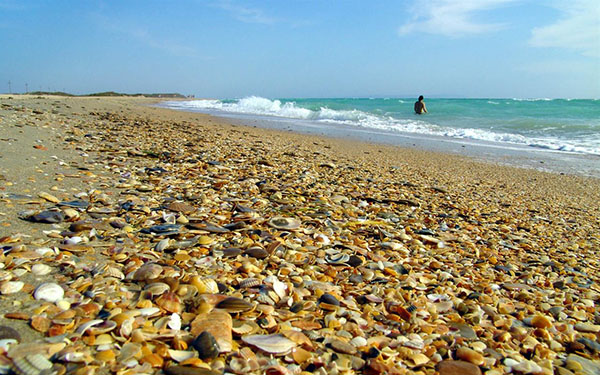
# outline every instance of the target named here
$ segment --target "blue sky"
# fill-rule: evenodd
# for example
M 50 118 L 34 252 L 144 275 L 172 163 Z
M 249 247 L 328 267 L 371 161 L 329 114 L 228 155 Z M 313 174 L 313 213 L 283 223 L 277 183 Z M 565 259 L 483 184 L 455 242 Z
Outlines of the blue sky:
M 255 95 L 272 98 L 291 97 L 333 97 L 414 96 L 422 93 L 428 97 L 600 98 L 600 0 L 544 1 L 520 0 L 481 0 L 375 1 L 333 0 L 243 1 L 239 0 L 121 1 L 0 0 L 0 92 L 8 92 L 10 80 L 12 92 L 23 92 L 27 83 L 29 90 L 63 90 L 77 94 L 112 90 L 123 92 L 178 92 L 199 97 L 234 98 Z

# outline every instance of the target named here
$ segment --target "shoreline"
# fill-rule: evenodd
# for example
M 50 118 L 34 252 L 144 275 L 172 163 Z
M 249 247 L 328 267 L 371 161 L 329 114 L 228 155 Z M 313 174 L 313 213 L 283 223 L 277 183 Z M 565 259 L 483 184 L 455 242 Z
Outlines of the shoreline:
M 589 177 L 564 175 L 485 163 L 463 156 L 238 125 L 208 115 L 157 108 L 158 100 L 137 98 L 0 98 L 0 265 L 0 334 L 19 337 L 6 353 L 0 348 L 1 368 L 30 353 L 39 353 L 57 369 L 122 373 L 125 361 L 132 372 L 213 375 L 227 372 L 255 374 L 267 371 L 330 372 L 345 368 L 347 373 L 450 374 L 449 366 L 460 366 L 471 374 L 492 375 L 529 368 L 540 374 L 574 370 L 576 365 L 599 372 L 600 298 L 600 179 Z M 57 282 L 65 295 L 47 302 L 35 296 L 40 284 Z M 62 219 L 54 223 L 33 222 L 31 211 L 63 213 Z M 217 342 L 217 353 L 209 343 L 194 340 L 205 331 Z M 92 318 L 103 322 L 97 327 L 80 328 Z M 82 360 L 69 362 L 68 352 Z M 199 356 L 204 349 L 211 353 L 202 360 Z
M 306 120 L 282 118 L 263 115 L 238 114 L 225 112 L 170 108 L 162 103 L 156 103 L 156 107 L 195 113 L 202 113 L 217 117 L 234 124 L 245 126 L 256 126 L 261 128 L 288 131 L 320 137 L 325 137 L 354 140 L 360 142 L 375 144 L 383 144 L 412 149 L 469 157 L 475 160 L 499 165 L 503 165 L 561 174 L 578 175 L 588 177 L 600 178 L 600 155 L 583 154 L 546 149 L 516 144 L 502 143 L 464 138 L 443 137 L 439 135 L 383 131 L 340 124 L 316 123 Z

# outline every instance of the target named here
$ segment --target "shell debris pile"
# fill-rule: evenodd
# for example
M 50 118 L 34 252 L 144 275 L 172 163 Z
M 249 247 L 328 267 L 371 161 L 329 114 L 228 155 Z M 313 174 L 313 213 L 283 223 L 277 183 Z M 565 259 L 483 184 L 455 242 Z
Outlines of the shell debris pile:
M 598 207 L 581 207 L 506 193 L 481 181 L 451 186 L 447 175 L 421 177 L 408 166 L 391 166 L 373 156 L 351 157 L 331 152 L 325 147 L 255 137 L 240 128 L 213 128 L 205 124 L 105 112 L 65 117 L 65 143 L 88 155 L 80 189 L 22 199 L 4 190 L 1 204 L 19 207 L 21 223 L 43 230 L 44 237 L 2 231 L 0 267 L 0 298 L 5 307 L 0 334 L 0 368 L 29 375 L 48 374 L 216 374 L 599 374 L 600 328 L 600 236 Z M 22 323 L 33 339 L 24 340 L 10 322 Z

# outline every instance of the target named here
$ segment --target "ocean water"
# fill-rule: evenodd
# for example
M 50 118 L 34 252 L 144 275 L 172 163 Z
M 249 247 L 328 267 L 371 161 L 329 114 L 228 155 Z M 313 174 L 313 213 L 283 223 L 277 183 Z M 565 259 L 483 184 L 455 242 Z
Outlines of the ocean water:
M 335 128 L 340 132 L 358 130 L 383 137 L 394 134 L 432 136 L 438 139 L 478 141 L 496 147 L 509 149 L 516 146 L 539 150 L 553 151 L 557 153 L 600 156 L 600 100 L 590 99 L 425 99 L 429 114 L 417 115 L 413 113 L 414 98 L 349 98 L 327 99 L 274 99 L 252 96 L 247 98 L 228 100 L 195 100 L 162 102 L 161 106 L 180 110 L 195 111 L 228 117 L 269 120 L 286 124 L 286 128 L 293 130 L 295 126 L 310 126 L 314 128 Z

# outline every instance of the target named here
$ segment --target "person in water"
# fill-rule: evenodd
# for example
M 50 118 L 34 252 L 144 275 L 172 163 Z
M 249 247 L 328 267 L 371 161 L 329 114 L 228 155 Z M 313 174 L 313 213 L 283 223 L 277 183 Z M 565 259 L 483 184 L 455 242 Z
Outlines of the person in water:
M 420 114 L 427 113 L 427 111 L 424 100 L 424 98 L 421 94 L 421 96 L 419 96 L 418 100 L 414 105 L 414 110 L 416 114 Z

